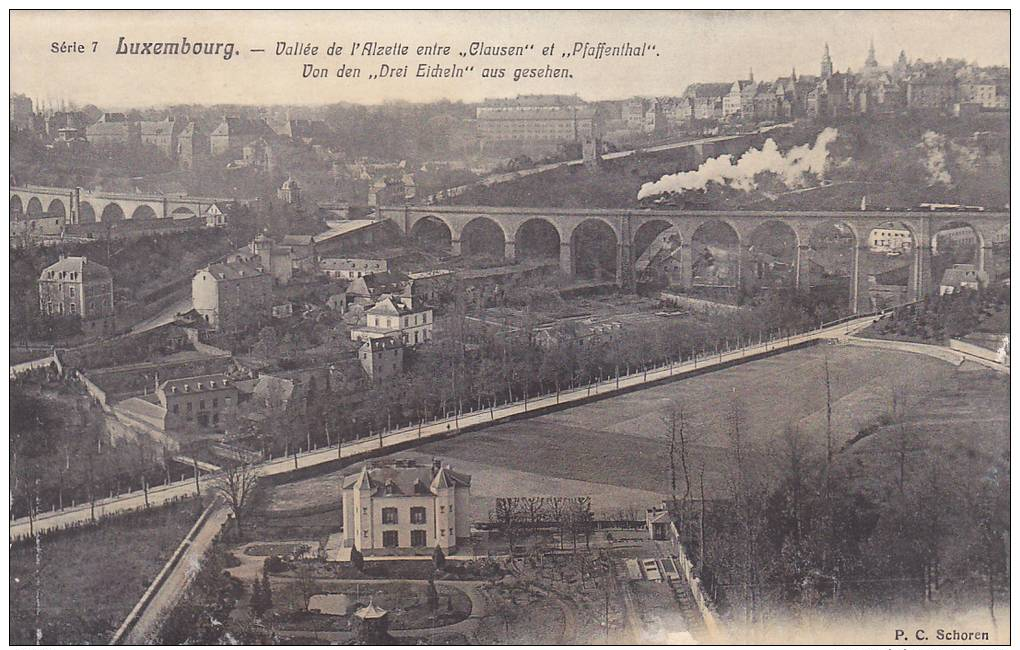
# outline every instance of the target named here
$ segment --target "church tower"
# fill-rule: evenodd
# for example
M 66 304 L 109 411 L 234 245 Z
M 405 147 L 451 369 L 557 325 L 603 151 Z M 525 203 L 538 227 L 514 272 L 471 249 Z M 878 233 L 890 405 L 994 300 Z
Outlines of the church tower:
M 874 41 L 872 37 L 870 44 L 867 58 L 865 62 L 865 67 L 877 67 L 878 65 L 877 59 L 875 53 Z
M 825 45 L 824 54 L 821 62 L 820 75 L 822 79 L 827 79 L 831 77 L 833 73 L 833 65 L 827 42 Z

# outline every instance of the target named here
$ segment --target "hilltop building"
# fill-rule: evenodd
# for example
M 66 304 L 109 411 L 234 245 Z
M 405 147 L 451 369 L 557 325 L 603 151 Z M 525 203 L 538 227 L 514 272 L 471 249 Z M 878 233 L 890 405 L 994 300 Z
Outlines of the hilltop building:
M 480 149 L 485 153 L 542 155 L 556 152 L 561 143 L 583 143 L 587 139 L 597 139 L 599 135 L 598 113 L 595 107 L 587 104 L 575 96 L 553 95 L 520 95 L 513 99 L 487 99 L 476 110 L 478 136 Z

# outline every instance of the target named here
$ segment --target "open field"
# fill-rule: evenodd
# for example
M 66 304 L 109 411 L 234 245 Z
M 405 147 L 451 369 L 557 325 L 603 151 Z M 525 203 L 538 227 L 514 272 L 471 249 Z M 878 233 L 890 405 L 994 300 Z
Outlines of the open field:
M 111 520 L 98 527 L 41 539 L 41 619 L 43 631 L 41 642 L 45 644 L 106 644 L 194 523 L 197 516 L 192 503 L 184 503 Z M 20 545 L 10 551 L 9 591 L 10 595 L 10 644 L 35 643 L 36 565 L 35 545 Z
M 434 456 L 473 476 L 472 495 L 480 498 L 474 507 L 476 518 L 486 519 L 491 498 L 507 495 L 591 495 L 596 511 L 642 509 L 655 503 L 669 488 L 667 431 L 662 412 L 674 403 L 683 403 L 694 475 L 704 463 L 706 497 L 729 495 L 724 465 L 729 461 L 728 440 L 733 403 L 738 404 L 742 433 L 761 455 L 778 450 L 779 438 L 788 423 L 797 424 L 818 452 L 824 447 L 825 407 L 824 362 L 828 359 L 833 405 L 833 430 L 837 448 L 890 412 L 894 389 L 909 403 L 921 404 L 949 381 L 970 371 L 924 356 L 839 345 L 820 345 L 530 419 L 498 425 L 449 440 L 425 444 L 413 451 L 395 455 L 429 460 Z M 343 469 L 327 474 L 273 487 L 271 508 L 323 505 L 339 501 L 339 478 Z M 946 417 L 946 434 L 968 435 L 971 429 L 963 419 Z M 1008 383 L 989 387 L 996 400 L 1008 399 Z M 943 408 L 950 412 L 957 407 L 948 402 Z

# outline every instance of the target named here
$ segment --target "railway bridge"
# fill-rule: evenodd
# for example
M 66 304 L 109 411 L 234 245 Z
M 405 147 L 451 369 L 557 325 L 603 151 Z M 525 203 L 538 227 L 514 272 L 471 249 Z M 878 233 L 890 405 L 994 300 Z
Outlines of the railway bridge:
M 52 218 L 61 220 L 61 224 L 82 225 L 136 220 L 189 219 L 203 216 L 212 204 L 232 199 L 199 197 L 179 195 L 120 193 L 87 190 L 80 188 L 63 188 L 28 185 L 18 186 L 12 184 L 9 188 L 11 221 Z
M 788 263 L 793 286 L 806 290 L 810 284 L 811 257 L 823 246 L 843 246 L 842 256 L 850 282 L 850 308 L 855 312 L 871 309 L 867 278 L 873 271 L 874 232 L 908 231 L 910 244 L 888 253 L 899 257 L 900 265 L 908 264 L 907 300 L 916 300 L 930 293 L 935 287 L 932 276 L 932 244 L 937 233 L 944 229 L 968 227 L 973 231 L 974 261 L 979 271 L 991 271 L 992 243 L 998 233 L 1009 227 L 1009 212 L 907 211 L 765 211 L 565 209 L 464 206 L 416 206 L 380 207 L 380 216 L 393 222 L 406 237 L 437 236 L 447 241 L 452 254 L 475 253 L 485 247 L 509 261 L 530 257 L 558 258 L 561 271 L 571 275 L 591 269 L 594 256 L 610 262 L 603 265 L 621 287 L 634 287 L 636 280 L 635 267 L 665 238 L 671 239 L 671 262 L 677 266 L 682 287 L 704 284 L 737 287 L 752 271 L 751 256 L 765 232 L 777 233 L 789 242 Z M 704 253 L 693 246 L 710 232 L 725 245 L 731 268 L 728 278 L 699 278 L 696 257 Z

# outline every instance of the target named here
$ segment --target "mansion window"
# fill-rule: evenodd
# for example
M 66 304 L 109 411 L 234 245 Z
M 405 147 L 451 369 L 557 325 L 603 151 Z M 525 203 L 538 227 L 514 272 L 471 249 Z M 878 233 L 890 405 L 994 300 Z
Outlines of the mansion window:
M 426 538 L 426 530 L 411 530 L 411 547 L 423 547 L 427 545 Z
M 416 524 L 422 524 L 426 522 L 426 509 L 423 507 L 412 507 L 410 510 L 410 515 L 411 523 Z
M 392 507 L 382 508 L 382 524 L 397 524 L 398 520 L 397 509 Z
M 383 540 L 383 546 L 389 548 L 398 547 L 399 545 L 398 531 L 384 531 L 382 536 Z

